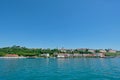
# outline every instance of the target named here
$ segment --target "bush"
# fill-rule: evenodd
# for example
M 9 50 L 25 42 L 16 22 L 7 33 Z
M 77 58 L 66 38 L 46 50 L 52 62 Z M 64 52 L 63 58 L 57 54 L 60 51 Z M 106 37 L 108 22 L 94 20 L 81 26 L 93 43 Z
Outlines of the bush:
M 110 53 L 108 52 L 104 54 L 107 56 L 116 56 L 120 55 L 119 53 Z
M 0 52 L 0 56 L 5 56 L 5 53 L 4 52 Z

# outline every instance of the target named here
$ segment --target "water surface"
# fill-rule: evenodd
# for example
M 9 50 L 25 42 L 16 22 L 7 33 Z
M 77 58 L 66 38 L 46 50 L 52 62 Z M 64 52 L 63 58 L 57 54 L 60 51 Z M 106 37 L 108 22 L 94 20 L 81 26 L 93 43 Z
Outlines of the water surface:
M 67 59 L 61 58 L 40 58 L 36 59 L 0 59 L 0 80 L 120 80 L 120 58 L 65 58 Z

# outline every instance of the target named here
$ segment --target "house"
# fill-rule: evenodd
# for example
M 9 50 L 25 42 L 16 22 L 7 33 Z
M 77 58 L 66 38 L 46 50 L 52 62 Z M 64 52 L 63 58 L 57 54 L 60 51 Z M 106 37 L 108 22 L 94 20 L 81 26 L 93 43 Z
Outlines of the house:
M 88 52 L 95 53 L 95 50 L 91 49 L 89 49 Z
M 66 55 L 61 53 L 56 55 L 58 56 L 56 57 L 60 58 L 64 58 L 65 56 Z
M 105 55 L 104 53 L 97 53 L 97 56 L 102 58 L 106 56 Z
M 110 49 L 110 50 L 107 51 L 111 53 L 116 53 L 118 51 L 114 50 Z
M 59 53 L 54 55 L 56 56 L 54 57 L 63 58 L 73 57 L 73 54 L 63 53 Z
M 103 49 L 100 49 L 99 52 L 102 53 L 106 53 L 107 51 Z
M 83 54 L 84 57 L 94 57 L 96 55 L 92 54 Z
M 71 57 L 73 55 L 71 54 L 65 53 L 64 56 L 67 57 Z
M 50 54 L 48 53 L 43 53 L 45 54 L 41 54 L 41 57 L 50 57 Z
M 59 55 L 58 53 L 56 57 L 63 57 L 68 58 L 69 57 L 73 57 L 73 54 L 65 53 L 59 53 Z
M 78 53 L 74 53 L 73 56 L 74 57 L 82 57 L 83 55 Z
M 20 57 L 16 54 L 6 54 L 5 57 Z

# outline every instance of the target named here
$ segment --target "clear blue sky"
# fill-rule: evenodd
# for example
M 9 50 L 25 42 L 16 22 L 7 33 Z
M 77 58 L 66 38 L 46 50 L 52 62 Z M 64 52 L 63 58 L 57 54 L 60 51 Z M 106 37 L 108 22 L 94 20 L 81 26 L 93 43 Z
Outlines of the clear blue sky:
M 38 48 L 42 47 L 43 48 L 54 48 L 58 47 L 73 48 L 107 48 L 120 49 L 120 0 L 0 0 L 0 47 L 10 46 L 15 45 Z

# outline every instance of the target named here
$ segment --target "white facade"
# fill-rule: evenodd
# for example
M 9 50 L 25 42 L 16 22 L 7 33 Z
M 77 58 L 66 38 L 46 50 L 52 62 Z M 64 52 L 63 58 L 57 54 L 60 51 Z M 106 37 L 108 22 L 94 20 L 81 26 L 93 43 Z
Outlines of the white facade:
M 64 58 L 65 57 L 64 54 L 58 54 L 57 57 L 60 58 Z

